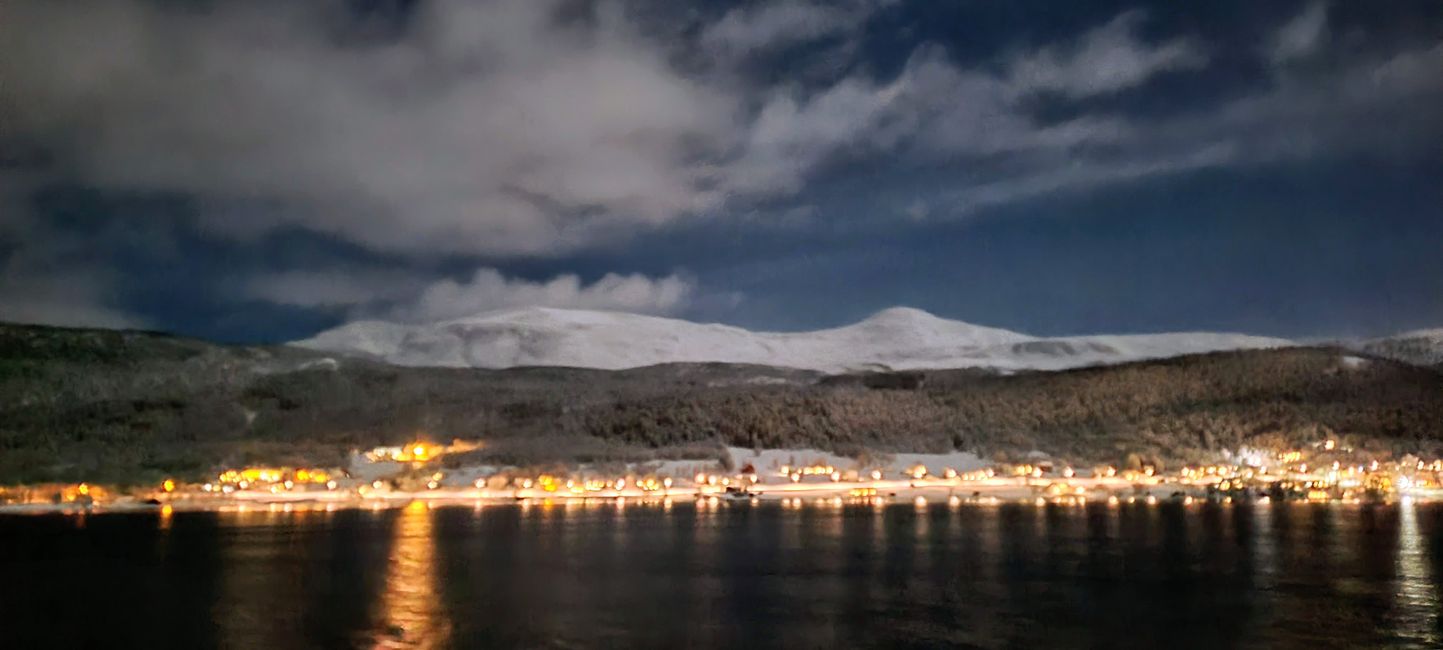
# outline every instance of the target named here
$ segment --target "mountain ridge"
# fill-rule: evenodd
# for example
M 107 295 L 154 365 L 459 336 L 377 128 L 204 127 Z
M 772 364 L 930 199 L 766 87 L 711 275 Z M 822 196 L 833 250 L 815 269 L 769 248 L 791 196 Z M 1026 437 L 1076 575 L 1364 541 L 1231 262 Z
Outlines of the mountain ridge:
M 291 344 L 302 348 L 354 355 L 403 366 L 502 368 L 532 365 L 610 369 L 634 368 L 667 363 L 750 363 L 830 372 L 956 368 L 985 368 L 1003 371 L 1060 369 L 1225 350 L 1292 347 L 1292 340 L 1233 333 L 1187 332 L 1149 334 L 1042 337 L 942 318 L 913 307 L 891 307 L 850 325 L 802 332 L 751 331 L 736 326 L 617 312 L 532 307 L 501 310 L 426 324 L 401 324 L 375 320 L 352 322 Z

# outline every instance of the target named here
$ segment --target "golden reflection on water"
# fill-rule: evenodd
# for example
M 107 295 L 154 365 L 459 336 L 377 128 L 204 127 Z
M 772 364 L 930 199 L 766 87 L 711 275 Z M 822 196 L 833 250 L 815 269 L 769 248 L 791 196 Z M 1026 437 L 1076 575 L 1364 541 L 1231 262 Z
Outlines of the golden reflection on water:
M 386 581 L 380 604 L 381 628 L 377 635 L 375 648 L 435 648 L 444 646 L 451 632 L 451 625 L 441 604 L 432 515 L 426 503 L 415 500 L 398 514 L 388 564 Z
M 1427 647 L 1443 647 L 1443 639 L 1438 636 L 1437 618 L 1439 614 L 1440 604 L 1434 589 L 1423 547 L 1424 541 L 1418 527 L 1416 507 L 1406 498 L 1399 506 L 1400 527 L 1397 554 L 1397 591 L 1395 604 L 1400 611 L 1397 619 L 1401 624 L 1397 632 L 1399 636 L 1422 643 Z

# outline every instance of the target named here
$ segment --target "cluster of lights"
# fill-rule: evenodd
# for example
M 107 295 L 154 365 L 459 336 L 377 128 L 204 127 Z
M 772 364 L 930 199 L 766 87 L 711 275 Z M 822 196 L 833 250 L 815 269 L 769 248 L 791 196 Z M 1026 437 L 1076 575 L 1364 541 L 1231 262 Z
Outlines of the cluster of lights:
M 652 477 L 634 478 L 622 477 L 614 478 L 564 479 L 551 475 L 541 475 L 535 478 L 521 477 L 511 480 L 514 487 L 525 489 L 536 488 L 549 493 L 563 492 L 577 495 L 608 491 L 624 491 L 630 486 L 645 492 L 652 492 L 670 489 L 673 484 L 673 479 Z M 475 484 L 479 489 L 485 486 L 485 479 L 478 479 Z M 702 483 L 709 478 L 715 482 L 716 477 L 706 477 L 700 474 Z M 723 479 L 729 484 L 729 479 Z
M 811 465 L 796 467 L 795 468 L 789 465 L 784 465 L 780 468 L 779 475 L 786 476 L 797 474 L 804 476 L 829 476 L 837 472 L 837 468 L 829 464 L 817 463 Z
M 434 459 L 443 451 L 438 447 L 421 441 L 417 441 L 400 446 L 388 447 L 384 446 L 374 448 L 366 453 L 367 459 L 373 462 L 385 462 L 424 463 Z
M 1426 461 L 1409 457 L 1399 462 L 1387 462 L 1377 459 L 1344 465 L 1344 461 L 1323 459 L 1319 462 L 1310 464 L 1307 454 L 1301 450 L 1288 450 L 1274 455 L 1277 466 L 1272 473 L 1261 463 L 1247 467 L 1219 465 L 1194 468 L 1184 467 L 1179 474 L 1182 479 L 1209 484 L 1224 493 L 1236 490 L 1244 490 L 1253 485 L 1281 490 L 1303 499 L 1315 501 L 1340 500 L 1347 502 L 1357 501 L 1361 490 L 1384 495 L 1403 490 L 1430 489 L 1442 483 L 1436 472 L 1443 471 L 1443 460 Z M 1310 445 L 1315 449 L 1351 454 L 1354 450 L 1329 439 Z
M 72 486 L 67 486 L 61 489 L 60 495 L 62 503 L 73 503 L 84 498 L 88 498 L 95 502 L 104 499 L 107 495 L 104 489 L 97 486 L 93 486 L 83 482 Z M 0 495 L 3 495 L 4 490 L 0 488 Z
M 1148 484 L 1177 481 L 1208 487 L 1209 495 L 1230 502 L 1240 492 L 1270 486 L 1298 499 L 1355 501 L 1366 489 L 1371 494 L 1425 495 L 1424 490 L 1443 486 L 1443 459 L 1422 460 L 1410 456 L 1400 461 L 1334 459 L 1333 453 L 1353 453 L 1332 439 L 1270 455 L 1257 454 L 1246 466 L 1223 464 L 1188 466 L 1161 476 L 1154 466 L 1120 472 L 1113 466 L 1092 467 L 1091 479 L 1114 478 Z M 326 471 L 308 468 L 250 467 L 227 470 L 202 486 L 203 491 L 229 494 L 238 490 L 259 489 L 277 493 L 315 484 L 334 491 L 339 485 Z M 569 478 L 545 474 L 510 479 L 520 489 L 579 495 L 600 492 L 612 494 L 629 490 L 656 492 L 672 489 L 673 479 L 644 476 Z M 1072 484 L 1079 473 L 1069 466 L 1044 463 L 1001 466 L 997 472 L 1019 478 L 1061 477 L 1035 499 L 1053 503 L 1086 503 L 1086 489 Z M 777 475 L 796 484 L 807 476 L 824 477 L 834 483 L 869 477 L 875 482 L 884 479 L 883 469 L 841 470 L 829 464 L 816 463 L 804 466 L 782 466 Z M 423 463 L 437 459 L 447 448 L 417 441 L 402 447 L 380 447 L 366 454 L 376 460 Z M 749 466 L 737 475 L 697 473 L 693 480 L 703 494 L 714 494 L 732 486 L 745 486 L 760 481 Z M 926 466 L 917 463 L 901 473 L 914 480 L 978 481 L 998 475 L 991 469 L 961 472 L 949 467 L 932 476 Z M 83 483 L 62 490 L 65 503 L 92 496 L 94 487 Z M 876 499 L 877 489 L 844 484 L 835 486 L 855 499 Z M 426 490 L 440 489 L 444 475 L 437 471 L 425 483 Z M 166 479 L 159 488 L 169 494 L 181 488 L 174 479 Z M 485 489 L 488 478 L 476 479 L 475 488 Z M 385 485 L 378 480 L 369 488 L 380 491 Z M 1115 506 L 1120 498 L 1112 495 L 1106 501 Z M 949 503 L 963 502 L 960 497 L 950 496 Z M 1156 503 L 1156 497 L 1147 496 L 1148 503 Z M 1309 457 L 1319 451 L 1332 453 Z M 1192 498 L 1178 495 L 1184 503 Z M 1267 464 L 1275 464 L 1270 475 Z
M 1226 478 L 1238 475 L 1240 471 L 1250 472 L 1250 470 L 1243 470 L 1232 466 L 1210 465 L 1196 468 L 1188 467 L 1183 467 L 1179 473 L 1182 478 L 1198 480 L 1206 480 L 1212 477 Z
M 704 486 L 711 487 L 728 487 L 732 485 L 734 481 L 731 477 L 723 475 L 701 473 L 697 473 L 693 478 L 694 484 L 700 487 Z M 756 479 L 754 474 L 748 474 L 740 478 L 738 482 L 756 483 Z M 800 474 L 793 474 L 793 482 L 799 480 Z
M 1045 491 L 1050 495 L 1057 496 L 1070 494 L 1080 496 L 1086 495 L 1086 489 L 1082 486 L 1074 486 L 1064 483 L 1054 483 L 1046 487 Z
M 1029 464 L 1016 465 L 1012 467 L 1012 473 L 1014 476 L 1025 477 L 1040 478 L 1044 472 L 1043 468 Z
M 960 472 L 953 468 L 947 467 L 942 470 L 941 478 L 947 480 L 974 481 L 986 480 L 995 476 L 995 470 L 989 468 L 966 472 Z M 928 477 L 930 471 L 924 466 L 919 464 L 907 469 L 903 474 L 915 480 L 921 480 Z M 874 480 L 880 479 L 882 474 L 878 471 L 873 471 Z M 1029 474 L 1034 470 L 1029 465 Z
M 228 494 L 236 490 L 243 490 L 255 487 L 266 486 L 272 493 L 293 489 L 299 484 L 323 485 L 329 490 L 337 489 L 338 484 L 329 473 L 319 469 L 301 468 L 292 469 L 286 468 L 251 467 L 240 469 L 230 469 L 219 474 L 216 481 L 205 483 L 201 488 L 206 492 L 219 492 Z
M 672 479 L 668 477 L 660 479 L 653 477 L 648 477 L 638 481 L 637 485 L 642 491 L 651 492 L 668 489 L 672 486 Z
M 442 445 L 419 439 L 399 446 L 382 446 L 366 451 L 364 455 L 369 462 L 394 462 L 422 464 L 436 460 L 444 455 L 466 452 L 481 448 L 483 443 L 479 441 L 471 441 L 454 440 L 448 445 Z
M 778 470 L 778 475 L 787 478 L 793 483 L 800 482 L 803 477 L 810 476 L 824 476 L 835 482 L 840 481 L 842 477 L 841 470 L 829 464 L 816 463 L 811 465 L 795 467 L 784 465 Z M 758 481 L 755 474 L 749 474 L 744 477 L 755 485 Z

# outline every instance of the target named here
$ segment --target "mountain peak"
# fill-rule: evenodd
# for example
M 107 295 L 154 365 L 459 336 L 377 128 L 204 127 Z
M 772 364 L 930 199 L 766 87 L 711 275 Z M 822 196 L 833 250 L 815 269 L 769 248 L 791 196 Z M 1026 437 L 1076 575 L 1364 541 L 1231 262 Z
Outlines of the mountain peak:
M 909 307 L 893 307 L 876 312 L 862 322 L 835 331 L 854 331 L 865 337 L 875 337 L 909 342 L 917 347 L 962 346 L 982 347 L 1031 341 L 1033 337 L 1008 330 L 975 325 L 970 323 L 942 318 L 923 310 Z
M 934 322 L 946 320 L 922 309 L 904 306 L 894 306 L 877 311 L 862 321 L 863 323 L 872 322 Z

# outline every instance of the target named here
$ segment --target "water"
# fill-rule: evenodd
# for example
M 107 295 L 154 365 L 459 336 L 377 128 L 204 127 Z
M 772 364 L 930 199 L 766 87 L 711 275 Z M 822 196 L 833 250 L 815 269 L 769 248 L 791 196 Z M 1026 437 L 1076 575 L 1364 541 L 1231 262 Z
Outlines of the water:
M 596 647 L 743 648 L 766 647 L 1089 647 L 1324 648 L 1443 647 L 1440 606 L 1443 565 L 1443 505 L 1262 505 L 917 506 L 633 505 L 515 505 L 295 512 L 194 512 L 0 517 L 0 648 L 82 647 L 281 648 L 366 647 Z

